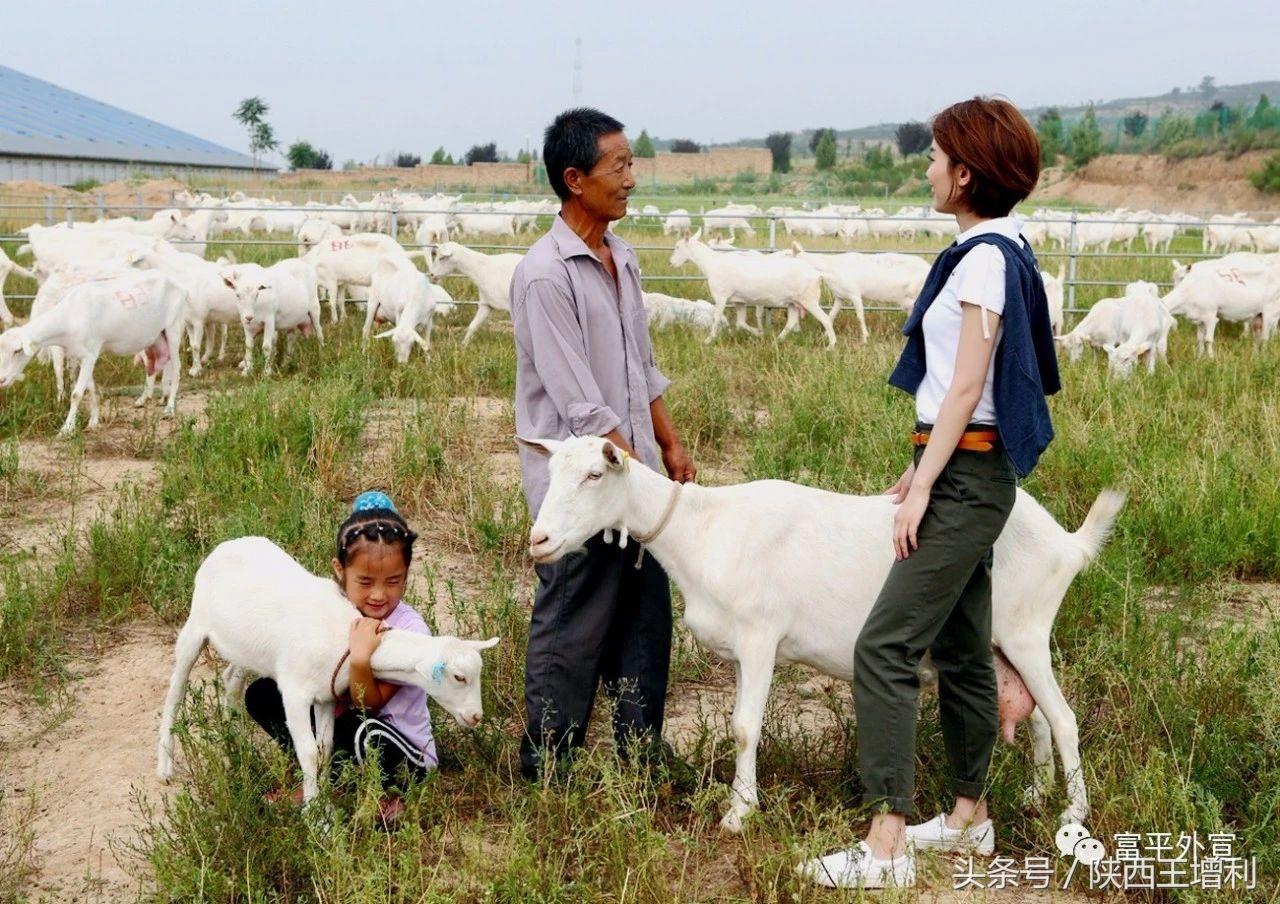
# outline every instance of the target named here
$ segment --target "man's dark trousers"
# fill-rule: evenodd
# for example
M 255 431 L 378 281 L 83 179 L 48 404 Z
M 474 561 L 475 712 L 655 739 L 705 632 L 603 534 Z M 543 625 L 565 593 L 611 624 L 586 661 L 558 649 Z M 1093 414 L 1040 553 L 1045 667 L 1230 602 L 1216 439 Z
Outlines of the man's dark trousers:
M 641 547 L 633 541 L 624 551 L 598 534 L 585 543 L 585 551 L 569 555 L 552 564 L 535 566 L 539 581 L 531 620 L 526 663 L 526 708 L 528 723 L 521 747 L 521 770 L 528 779 L 539 776 L 543 751 L 550 748 L 560 757 L 583 744 L 598 684 L 602 681 L 615 704 L 614 735 L 623 751 L 634 738 L 647 732 L 651 744 L 661 738 L 672 638 L 671 601 L 667 574 L 652 556 L 646 554 L 639 569 L 634 568 Z

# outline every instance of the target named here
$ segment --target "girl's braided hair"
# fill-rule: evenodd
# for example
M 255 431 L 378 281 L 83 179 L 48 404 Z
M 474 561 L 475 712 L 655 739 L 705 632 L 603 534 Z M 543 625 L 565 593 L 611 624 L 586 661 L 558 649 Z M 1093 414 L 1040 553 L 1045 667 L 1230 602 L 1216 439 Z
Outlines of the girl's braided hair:
M 395 510 L 387 508 L 367 508 L 353 511 L 338 529 L 336 543 L 336 556 L 341 566 L 346 567 L 352 549 L 361 541 L 399 545 L 406 568 L 411 564 L 412 546 L 418 535 L 410 529 L 404 519 Z

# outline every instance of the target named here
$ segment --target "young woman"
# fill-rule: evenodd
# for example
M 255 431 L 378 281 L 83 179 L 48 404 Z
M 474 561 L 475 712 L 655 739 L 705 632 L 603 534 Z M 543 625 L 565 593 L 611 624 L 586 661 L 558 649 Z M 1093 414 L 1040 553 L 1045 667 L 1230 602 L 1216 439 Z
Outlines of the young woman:
M 982 791 L 998 728 L 997 686 L 991 644 L 991 549 L 1013 507 L 1017 479 L 1028 474 L 1053 435 L 1045 396 L 1060 389 L 1047 306 L 1039 269 L 1011 211 L 1037 185 L 1040 150 L 1035 131 L 1008 101 L 979 97 L 950 106 L 935 117 L 928 172 L 935 210 L 956 215 L 960 231 L 955 244 L 940 254 L 903 330 L 909 339 L 889 382 L 915 395 L 917 420 L 913 461 L 889 492 L 899 504 L 893 524 L 894 564 L 856 644 L 854 688 L 864 803 L 878 810 L 866 839 L 853 848 L 802 864 L 799 870 L 819 884 L 837 887 L 915 885 L 914 849 L 993 851 L 994 832 Z M 940 717 L 956 801 L 952 812 L 911 827 L 918 693 L 917 664 L 928 649 L 938 673 Z

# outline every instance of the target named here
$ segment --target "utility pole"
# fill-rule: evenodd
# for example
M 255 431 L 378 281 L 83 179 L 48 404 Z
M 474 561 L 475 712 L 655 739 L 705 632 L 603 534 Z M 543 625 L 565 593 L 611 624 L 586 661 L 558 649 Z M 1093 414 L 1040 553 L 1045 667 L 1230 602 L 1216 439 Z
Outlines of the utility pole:
M 575 54 L 572 89 L 573 99 L 573 106 L 581 106 L 582 86 L 582 40 L 580 36 L 575 39 Z

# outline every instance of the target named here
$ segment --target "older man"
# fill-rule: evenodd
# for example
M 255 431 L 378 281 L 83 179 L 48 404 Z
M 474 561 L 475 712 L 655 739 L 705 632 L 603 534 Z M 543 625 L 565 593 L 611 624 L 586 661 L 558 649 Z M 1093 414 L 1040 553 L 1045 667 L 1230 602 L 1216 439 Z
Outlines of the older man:
M 670 383 L 654 363 L 635 252 L 607 228 L 626 215 L 628 194 L 634 187 L 631 150 L 621 123 L 599 111 L 585 108 L 565 111 L 546 129 L 543 154 L 549 181 L 563 204 L 549 232 L 534 244 L 516 271 L 509 291 L 517 352 L 516 427 L 520 435 L 557 438 L 588 434 L 606 437 L 655 470 L 660 458 L 672 480 L 692 481 L 696 471 L 678 436 L 661 396 Z M 672 626 L 669 584 L 665 572 L 650 555 L 638 564 L 638 544 L 622 549 L 598 535 L 587 542 L 586 552 L 536 567 L 539 582 L 531 622 L 526 665 L 527 729 L 521 747 L 522 773 L 537 778 L 548 750 L 560 755 L 582 745 L 600 680 L 615 702 L 614 734 L 624 752 L 637 737 L 660 743 L 669 665 Z M 536 516 L 550 481 L 545 458 L 521 448 L 523 487 L 532 517 Z

